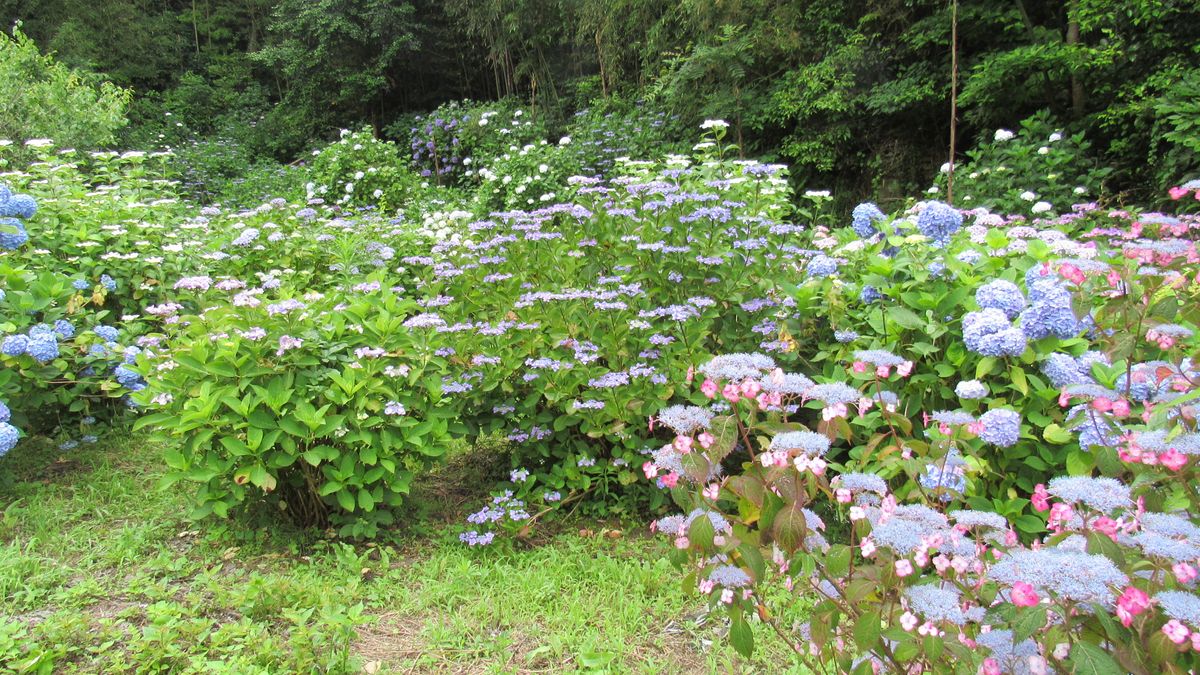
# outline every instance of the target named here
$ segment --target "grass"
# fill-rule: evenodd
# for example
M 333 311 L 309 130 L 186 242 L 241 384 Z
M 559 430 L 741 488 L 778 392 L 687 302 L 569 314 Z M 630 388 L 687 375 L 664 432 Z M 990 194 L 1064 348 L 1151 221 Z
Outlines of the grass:
M 449 499 L 434 485 L 403 525 L 372 544 L 356 545 L 284 526 L 260 513 L 229 520 L 188 521 L 186 486 L 159 490 L 160 450 L 142 436 L 114 436 L 100 445 L 74 451 L 68 461 L 48 445 L 27 440 L 0 463 L 0 672 L 202 672 L 206 673 L 353 672 L 779 672 L 787 660 L 786 647 L 763 632 L 754 660 L 740 659 L 723 641 L 724 622 L 716 615 L 709 617 L 697 598 L 680 594 L 679 573 L 664 560 L 665 541 L 646 537 L 643 524 L 570 523 L 530 547 L 507 544 L 475 550 L 458 543 L 453 526 L 478 499 Z

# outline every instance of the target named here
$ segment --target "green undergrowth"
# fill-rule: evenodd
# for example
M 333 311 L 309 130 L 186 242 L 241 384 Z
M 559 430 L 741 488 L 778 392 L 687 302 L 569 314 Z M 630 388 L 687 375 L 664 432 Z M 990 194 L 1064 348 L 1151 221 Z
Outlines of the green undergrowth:
M 455 524 L 481 498 L 486 464 L 466 452 L 435 479 L 418 486 L 410 516 L 371 544 L 350 545 L 324 533 L 289 529 L 266 513 L 252 513 L 234 521 L 189 522 L 186 490 L 159 490 L 161 449 L 140 436 L 113 436 L 100 446 L 68 457 L 49 445 L 30 442 L 8 456 L 0 484 L 0 672 L 211 673 L 340 672 L 779 672 L 788 659 L 783 644 L 766 644 L 751 663 L 738 657 L 720 639 L 725 624 L 679 591 L 678 578 L 663 557 L 666 542 L 648 537 L 642 523 L 557 522 L 530 540 L 477 551 L 457 542 Z

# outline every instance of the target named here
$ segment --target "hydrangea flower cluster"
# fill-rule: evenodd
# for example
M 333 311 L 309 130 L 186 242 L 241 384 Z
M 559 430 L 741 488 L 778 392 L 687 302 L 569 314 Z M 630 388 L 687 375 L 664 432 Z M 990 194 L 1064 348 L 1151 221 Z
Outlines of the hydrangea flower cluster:
M 14 194 L 8 186 L 0 184 L 0 248 L 11 250 L 18 248 L 28 240 L 29 236 L 22 221 L 32 218 L 37 213 L 37 204 L 33 197 L 26 194 Z

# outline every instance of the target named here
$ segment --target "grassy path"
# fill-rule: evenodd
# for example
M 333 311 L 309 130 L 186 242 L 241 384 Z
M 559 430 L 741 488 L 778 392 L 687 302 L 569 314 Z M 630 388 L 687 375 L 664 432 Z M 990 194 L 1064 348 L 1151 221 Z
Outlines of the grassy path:
M 104 445 L 73 451 L 67 461 L 55 449 L 27 441 L 4 460 L 0 477 L 0 672 L 162 672 L 167 673 L 388 672 L 778 672 L 785 659 L 778 644 L 765 644 L 753 663 L 739 659 L 720 640 L 721 621 L 707 618 L 695 599 L 680 596 L 678 575 L 660 555 L 665 543 L 636 534 L 607 535 L 602 525 L 577 525 L 530 548 L 467 549 L 443 523 L 462 514 L 416 517 L 375 545 L 355 546 L 248 517 L 233 521 L 188 522 L 186 487 L 160 491 L 157 449 L 140 436 L 110 438 Z

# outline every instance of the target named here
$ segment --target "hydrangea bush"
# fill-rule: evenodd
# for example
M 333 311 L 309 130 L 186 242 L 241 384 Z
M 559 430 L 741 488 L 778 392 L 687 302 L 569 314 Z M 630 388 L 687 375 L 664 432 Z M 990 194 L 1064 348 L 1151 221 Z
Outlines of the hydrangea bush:
M 107 420 L 123 412 L 128 406 L 118 400 L 146 386 L 130 366 L 140 349 L 132 342 L 137 330 L 136 322 L 123 322 L 102 308 L 116 283 L 106 275 L 97 280 L 49 269 L 36 269 L 25 256 L 31 240 L 36 243 L 44 241 L 37 201 L 28 195 L 14 193 L 6 186 L 0 186 L 0 208 L 7 231 L 0 235 L 0 293 L 0 408 L 0 456 L 8 453 L 25 433 L 58 435 L 61 450 L 96 441 L 96 417 Z
M 137 426 L 152 426 L 174 442 L 166 457 L 170 482 L 184 480 L 200 483 L 195 516 L 224 515 L 242 503 L 266 498 L 303 525 L 338 525 L 345 536 L 373 536 L 378 526 L 389 524 L 414 475 L 444 453 L 455 415 L 443 378 L 449 363 L 417 329 L 427 314 L 376 278 L 329 295 L 315 292 L 294 296 L 274 278 L 244 280 L 191 277 L 178 281 L 182 303 L 167 303 L 146 309 L 159 320 L 159 330 L 146 335 L 138 370 L 152 385 L 136 396 L 140 404 L 156 411 L 139 419 Z
M 1088 156 L 1090 144 L 1081 133 L 1069 133 L 1053 126 L 1047 110 L 1022 120 L 1016 132 L 1005 129 L 996 130 L 991 139 L 985 139 L 975 148 L 966 153 L 966 159 L 954 167 L 954 194 L 956 201 L 967 208 L 989 208 L 998 212 L 1034 216 L 1068 213 L 1073 204 L 1098 197 L 1103 191 L 1104 181 L 1112 170 L 1095 164 Z M 935 185 L 935 192 L 946 192 L 948 165 L 944 165 Z
M 1193 594 L 1200 556 L 1193 456 L 1200 452 L 1195 424 L 1196 248 L 1188 234 L 1198 222 L 1153 214 L 1106 213 L 1085 205 L 1068 218 L 1025 225 L 970 212 L 977 222 L 963 229 L 961 213 L 925 203 L 906 218 L 889 219 L 869 204 L 855 210 L 853 228 L 824 236 L 830 260 L 794 291 L 799 307 L 832 306 L 834 345 L 817 355 L 726 354 L 698 367 L 686 401 L 660 411 L 666 442 L 643 465 L 644 475 L 669 493 L 683 513 L 654 521 L 653 529 L 672 537 L 686 585 L 729 614 L 731 642 L 748 654 L 756 628 L 774 630 L 810 668 L 843 671 L 929 671 L 950 656 L 966 672 L 1184 672 L 1200 660 L 1200 597 Z M 770 601 L 782 587 L 785 597 L 804 595 L 818 601 L 807 624 L 782 626 Z M 947 327 L 962 309 L 960 332 Z M 804 364 L 806 372 L 789 372 L 784 364 Z

